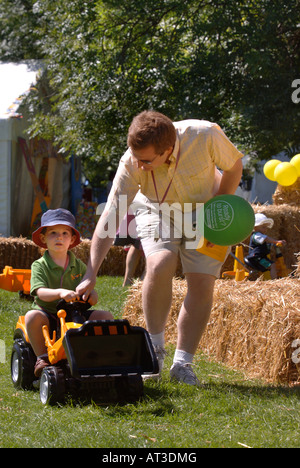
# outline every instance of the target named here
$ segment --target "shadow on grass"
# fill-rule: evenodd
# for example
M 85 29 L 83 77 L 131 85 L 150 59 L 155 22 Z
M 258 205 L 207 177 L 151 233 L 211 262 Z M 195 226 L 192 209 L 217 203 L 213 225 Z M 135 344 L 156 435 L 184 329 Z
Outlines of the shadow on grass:
M 266 401 L 272 401 L 279 397 L 294 398 L 300 399 L 300 387 L 291 387 L 270 385 L 248 382 L 248 383 L 214 382 L 206 383 L 199 387 L 188 386 L 184 384 L 174 383 L 164 379 L 159 382 L 148 382 L 144 384 L 144 395 L 136 401 L 128 402 L 98 403 L 89 398 L 83 398 L 67 395 L 64 402 L 53 405 L 57 410 L 69 408 L 84 407 L 92 405 L 94 411 L 105 411 L 106 416 L 113 418 L 130 415 L 151 416 L 161 418 L 173 415 L 177 415 L 183 412 L 190 411 L 204 404 L 217 400 L 230 400 L 235 399 L 244 401 L 251 398 L 256 398 Z M 34 394 L 34 390 L 25 392 Z
M 106 414 L 115 417 L 133 412 L 143 414 L 148 414 L 153 416 L 162 417 L 170 415 L 174 415 L 182 411 L 182 407 L 188 405 L 188 401 L 192 401 L 191 406 L 197 406 L 197 401 L 200 403 L 204 399 L 208 401 L 209 399 L 227 397 L 241 399 L 257 397 L 266 400 L 270 401 L 278 397 L 283 396 L 290 398 L 295 397 L 300 398 L 300 388 L 296 387 L 292 388 L 283 386 L 277 386 L 253 384 L 240 384 L 221 382 L 214 382 L 205 384 L 200 387 L 193 387 L 182 384 L 176 384 L 168 382 L 145 384 L 144 397 L 140 400 L 134 403 L 109 405 L 106 409 Z
M 218 392 L 234 394 L 246 397 L 255 396 L 272 399 L 281 395 L 288 397 L 297 396 L 299 399 L 300 395 L 300 386 L 291 387 L 278 385 L 257 384 L 243 384 L 220 382 L 211 383 L 205 384 L 202 387 L 208 391 L 213 389 Z
M 173 384 L 172 388 L 167 389 L 163 386 L 149 387 L 145 389 L 145 398 L 155 401 L 162 400 L 165 408 L 169 408 L 173 409 L 172 405 L 168 405 L 169 401 L 172 401 L 177 398 L 202 397 L 205 392 L 205 396 L 214 395 L 234 395 L 238 397 L 252 397 L 254 396 L 266 399 L 273 399 L 279 396 L 292 397 L 294 396 L 300 399 L 300 386 L 291 387 L 283 386 L 263 385 L 254 384 L 256 385 L 219 382 L 213 382 L 211 383 L 204 384 L 199 387 L 193 387 L 182 384 Z

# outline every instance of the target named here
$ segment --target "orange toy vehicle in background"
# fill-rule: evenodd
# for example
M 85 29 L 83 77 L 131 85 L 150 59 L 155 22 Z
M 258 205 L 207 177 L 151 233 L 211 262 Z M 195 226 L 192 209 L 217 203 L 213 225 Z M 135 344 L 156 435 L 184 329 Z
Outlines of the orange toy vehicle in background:
M 31 269 L 15 269 L 10 266 L 5 266 L 1 275 L 0 273 L 0 289 L 7 290 L 13 292 L 18 292 L 21 294 L 19 295 L 30 296 L 30 289 Z

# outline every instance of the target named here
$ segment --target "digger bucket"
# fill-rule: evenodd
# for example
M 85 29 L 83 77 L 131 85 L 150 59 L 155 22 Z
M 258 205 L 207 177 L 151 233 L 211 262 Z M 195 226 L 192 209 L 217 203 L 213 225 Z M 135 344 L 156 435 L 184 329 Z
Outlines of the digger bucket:
M 158 363 L 148 332 L 141 327 L 132 327 L 127 320 L 104 320 L 102 321 L 89 321 L 84 323 L 80 328 L 74 329 L 69 329 L 65 334 L 63 343 L 72 376 L 78 378 L 84 377 L 116 375 L 141 374 L 158 374 Z

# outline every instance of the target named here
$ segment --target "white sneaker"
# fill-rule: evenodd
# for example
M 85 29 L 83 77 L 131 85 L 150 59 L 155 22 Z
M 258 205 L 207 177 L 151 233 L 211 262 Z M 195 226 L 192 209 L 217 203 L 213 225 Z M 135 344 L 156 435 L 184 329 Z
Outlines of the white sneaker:
M 157 380 L 160 378 L 164 363 L 165 355 L 166 357 L 167 353 L 163 347 L 158 345 L 154 346 L 153 347 L 158 361 L 159 373 L 157 374 L 144 374 L 142 375 L 142 379 L 145 380 L 152 379 Z
M 198 386 L 200 385 L 200 381 L 199 381 L 191 367 L 191 363 L 183 363 L 177 362 L 172 365 L 172 366 L 170 370 L 170 379 L 173 380 L 191 385 Z

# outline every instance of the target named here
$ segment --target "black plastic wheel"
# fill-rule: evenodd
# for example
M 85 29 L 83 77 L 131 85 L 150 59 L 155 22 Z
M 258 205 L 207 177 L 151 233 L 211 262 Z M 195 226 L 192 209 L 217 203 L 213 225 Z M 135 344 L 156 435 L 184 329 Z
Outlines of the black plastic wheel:
M 34 368 L 36 360 L 36 357 L 31 347 L 28 343 L 25 343 L 22 339 L 18 338 L 14 342 L 12 350 L 11 359 L 11 376 L 13 384 L 15 388 L 30 389 L 32 388 L 33 382 L 36 379 L 34 375 Z
M 54 405 L 58 403 L 63 402 L 65 395 L 65 377 L 63 372 L 60 368 L 53 366 L 48 366 L 43 369 L 40 380 L 40 399 L 43 405 Z

